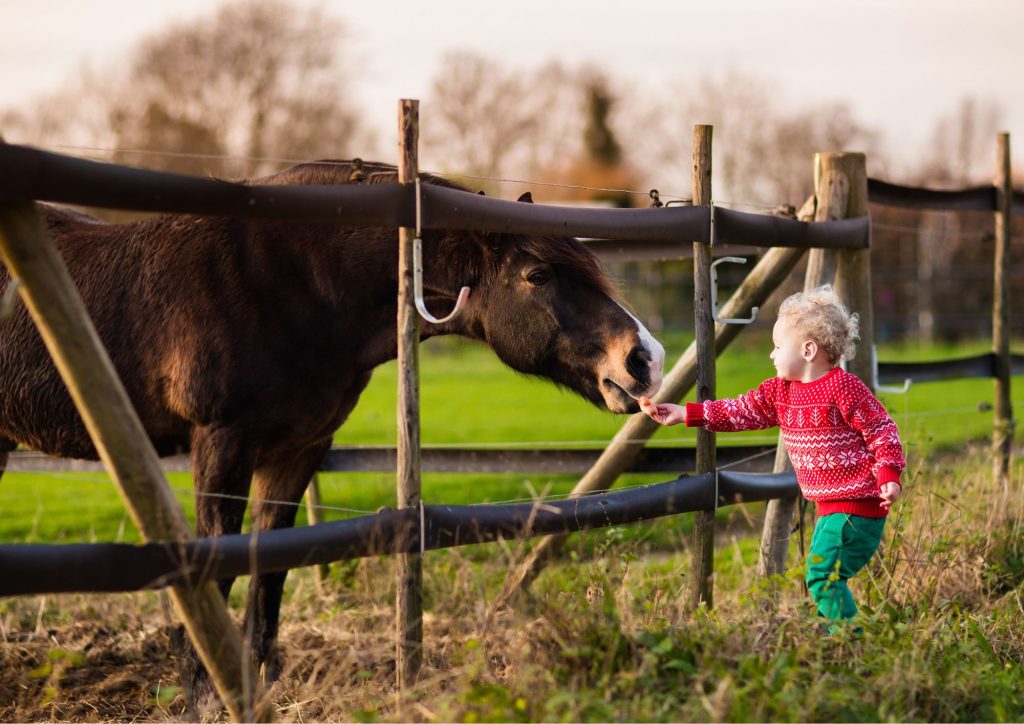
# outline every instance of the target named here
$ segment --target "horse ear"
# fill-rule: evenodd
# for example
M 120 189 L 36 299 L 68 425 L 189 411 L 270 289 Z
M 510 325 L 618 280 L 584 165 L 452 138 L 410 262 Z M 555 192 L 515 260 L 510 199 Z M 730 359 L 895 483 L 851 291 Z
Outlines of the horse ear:
M 504 245 L 503 236 L 500 234 L 489 232 L 469 232 L 474 241 L 480 245 L 480 247 L 492 253 L 499 252 Z
M 517 200 L 518 202 L 533 203 L 532 193 L 528 191 L 520 196 Z

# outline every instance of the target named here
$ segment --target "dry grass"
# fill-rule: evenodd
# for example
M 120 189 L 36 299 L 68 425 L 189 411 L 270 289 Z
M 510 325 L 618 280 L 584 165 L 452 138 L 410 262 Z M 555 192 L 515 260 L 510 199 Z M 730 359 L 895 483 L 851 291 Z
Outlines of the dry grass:
M 292 721 L 682 720 L 835 719 L 1020 720 L 1024 715 L 1024 635 L 1020 630 L 1024 549 L 1020 468 L 1010 489 L 994 492 L 984 450 L 919 465 L 888 528 L 884 552 L 854 583 L 864 610 L 864 635 L 823 636 L 798 585 L 799 564 L 784 581 L 758 582 L 754 576 L 759 525 L 758 506 L 752 506 L 719 531 L 715 611 L 687 612 L 683 601 L 689 562 L 684 542 L 654 550 L 644 537 L 618 531 L 593 532 L 600 555 L 590 558 L 583 547 L 537 580 L 531 597 L 499 611 L 490 605 L 519 554 L 517 548 L 496 546 L 432 553 L 425 558 L 425 646 L 422 678 L 401 697 L 394 688 L 393 563 L 383 558 L 336 564 L 329 580 L 320 584 L 310 569 L 291 575 L 280 638 L 286 669 L 270 691 L 281 719 Z M 172 615 L 160 593 L 108 596 L 27 597 L 0 602 L 0 720 L 181 720 L 185 715 L 169 640 Z

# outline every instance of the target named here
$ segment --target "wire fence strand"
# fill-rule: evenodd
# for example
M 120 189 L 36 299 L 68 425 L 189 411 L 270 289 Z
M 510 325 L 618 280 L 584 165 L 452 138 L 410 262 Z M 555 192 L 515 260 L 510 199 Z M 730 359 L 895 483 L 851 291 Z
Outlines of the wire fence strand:
M 307 163 L 348 165 L 351 161 L 325 159 L 317 160 L 277 157 L 266 157 L 224 154 L 213 154 L 133 148 L 111 148 L 99 146 L 58 144 L 47 148 L 59 151 L 87 152 L 93 154 L 103 154 L 108 157 L 124 154 L 185 159 L 245 162 L 254 164 L 265 163 L 281 165 L 291 165 Z M 601 193 L 615 193 L 649 197 L 655 189 L 646 190 L 573 184 L 518 178 L 477 174 L 424 171 L 436 176 L 461 178 L 496 183 L 504 183 L 569 190 L 583 190 Z M 993 234 L 991 229 L 975 232 L 954 231 L 926 229 L 885 223 L 873 222 L 871 228 L 921 236 L 925 235 L 948 238 L 976 238 Z M 789 204 L 783 203 L 773 205 L 751 202 L 715 199 L 712 205 L 727 207 L 752 209 L 774 214 Z M 692 203 L 692 196 L 685 194 L 658 192 L 658 199 L 673 202 Z M 389 163 L 360 160 L 364 167 L 393 170 L 395 165 Z M 1024 242 L 1024 237 L 1010 237 L 1011 243 Z
M 222 154 L 209 154 L 143 149 L 115 149 L 93 146 L 58 145 L 50 147 L 55 150 L 86 152 L 97 154 L 103 154 L 108 157 L 123 154 L 199 160 L 210 160 L 244 162 L 255 164 L 266 163 L 282 165 L 312 163 L 328 165 L 348 165 L 351 161 L 343 160 L 316 160 L 275 157 L 259 157 Z M 605 193 L 619 193 L 649 197 L 652 190 L 643 190 L 541 181 L 529 179 L 498 177 L 484 175 L 463 173 L 448 173 L 436 171 L 424 170 L 427 174 L 501 183 L 509 183 L 534 186 L 559 188 L 569 190 L 584 190 Z M 362 166 L 391 170 L 395 168 L 393 164 L 361 160 Z M 659 198 L 676 201 L 691 201 L 690 196 L 659 192 Z
M 311 505 L 302 501 L 298 502 L 201 491 L 171 485 L 172 492 L 178 497 L 187 499 L 206 498 L 245 501 L 251 504 L 308 507 L 349 516 L 374 515 L 378 510 L 365 509 L 327 504 Z M 105 473 L 69 471 L 46 471 L 21 473 L 60 481 L 110 486 L 112 481 Z M 973 413 L 990 414 L 992 410 L 980 410 L 976 407 L 953 407 L 936 410 L 910 412 L 905 398 L 903 411 L 894 414 L 900 419 L 916 419 L 953 416 Z M 496 449 L 516 447 L 564 446 L 585 443 L 609 445 L 611 441 L 587 440 L 577 441 L 513 441 L 485 443 L 480 445 L 494 445 Z M 572 492 L 487 501 L 479 504 L 499 505 L 564 500 L 573 497 Z M 753 454 L 718 468 L 729 469 L 762 458 L 775 455 L 776 450 L 772 449 Z M 641 483 L 615 486 L 616 490 L 643 489 L 659 483 Z M 777 442 L 778 435 L 770 436 L 751 436 L 743 441 L 758 440 L 764 442 Z M 28 459 L 47 458 L 51 456 L 30 451 L 22 454 Z M 456 443 L 443 443 L 427 446 L 456 448 L 469 446 Z M 624 443 L 647 444 L 652 440 L 645 438 L 620 441 Z M 684 438 L 673 441 L 680 448 L 690 447 Z M 1024 397 L 1011 401 L 1016 406 L 1024 404 Z
M 297 159 L 280 157 L 260 157 L 224 154 L 208 154 L 151 149 L 123 148 L 77 145 L 55 145 L 54 150 L 104 154 L 109 157 L 121 154 L 202 160 L 232 161 L 286 165 L 305 163 L 348 165 L 350 161 Z M 423 444 L 438 449 L 463 448 L 481 450 L 496 449 L 574 447 L 608 447 L 614 443 L 609 440 L 562 440 L 558 441 L 502 441 Z M 650 196 L 652 191 L 622 188 L 593 186 L 474 174 L 448 174 L 433 172 L 438 175 L 501 183 L 508 183 L 575 190 Z M 991 230 L 971 232 L 926 229 L 883 223 L 873 223 L 875 229 L 911 234 L 944 237 L 972 238 L 992 234 Z M 255 498 L 172 487 L 174 494 L 180 497 L 203 497 L 240 500 L 252 503 L 297 506 L 306 505 L 300 502 Z M 106 476 L 72 471 L 47 471 L 34 474 L 40 477 L 110 485 Z M 978 412 L 977 408 L 962 407 L 937 410 L 912 412 L 906 410 L 899 416 L 904 419 L 918 419 Z M 717 199 L 716 205 L 748 208 L 772 212 L 777 211 L 782 205 L 771 206 L 763 204 Z M 376 511 L 332 505 L 321 504 L 311 507 L 343 514 L 362 515 L 371 514 Z M 689 447 L 693 439 L 678 438 L 658 441 L 665 447 Z M 771 450 L 755 454 L 721 467 L 729 468 L 775 453 Z M 692 200 L 688 195 L 659 193 L 661 199 L 688 202 Z M 506 504 L 538 501 L 537 496 L 496 501 L 492 504 Z M 747 436 L 745 442 L 777 442 L 777 436 Z M 392 164 L 362 161 L 364 167 L 393 170 Z M 649 444 L 650 438 L 614 441 L 620 445 Z M 544 496 L 543 500 L 555 500 L 571 497 L 571 493 Z M 1022 237 L 1012 237 L 1013 242 L 1024 241 Z M 50 457 L 38 452 L 38 458 Z M 1014 404 L 1020 405 L 1023 400 L 1014 400 Z M 636 485 L 623 488 L 642 487 L 647 485 Z M 34 457 L 31 453 L 24 457 Z

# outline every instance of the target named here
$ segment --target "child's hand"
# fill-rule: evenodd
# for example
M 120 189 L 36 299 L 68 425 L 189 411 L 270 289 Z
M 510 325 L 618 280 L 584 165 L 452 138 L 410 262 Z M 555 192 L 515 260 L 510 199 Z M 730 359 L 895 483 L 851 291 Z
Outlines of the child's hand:
M 900 496 L 902 489 L 899 483 L 894 482 L 890 482 L 880 486 L 880 492 L 881 498 L 880 507 L 885 510 L 889 510 L 893 502 Z
M 647 397 L 640 397 L 639 402 L 642 411 L 652 419 L 664 425 L 675 425 L 686 421 L 685 407 L 669 403 L 655 404 Z

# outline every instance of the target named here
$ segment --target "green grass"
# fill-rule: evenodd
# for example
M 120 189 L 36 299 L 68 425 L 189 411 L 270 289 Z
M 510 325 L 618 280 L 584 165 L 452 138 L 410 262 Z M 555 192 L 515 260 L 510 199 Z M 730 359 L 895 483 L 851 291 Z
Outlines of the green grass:
M 798 583 L 804 573 L 796 535 L 792 536 L 787 574 L 765 582 L 755 575 L 763 504 L 721 509 L 716 534 L 714 610 L 688 610 L 691 514 L 573 536 L 564 556 L 546 568 L 527 597 L 496 611 L 492 604 L 526 549 L 512 542 L 433 551 L 424 558 L 424 667 L 422 679 L 400 696 L 394 688 L 394 560 L 372 557 L 333 565 L 327 581 L 317 582 L 311 569 L 296 570 L 288 578 L 280 638 L 286 668 L 273 694 L 282 720 L 454 721 L 1024 721 L 1024 640 L 1020 627 L 1024 596 L 1024 464 L 1018 461 L 1007 490 L 993 487 L 987 445 L 992 413 L 974 410 L 992 399 L 991 380 L 916 385 L 908 395 L 886 397 L 908 444 L 912 474 L 888 524 L 882 551 L 851 584 L 861 608 L 863 632 L 824 636 Z M 147 594 L 16 597 L 0 601 L 0 617 L 9 656 L 0 661 L 0 680 L 12 682 L 0 699 L 0 718 L 7 720 L 86 718 L 164 720 L 184 717 L 165 627 L 175 618 L 164 598 Z M 428 344 L 422 359 L 425 443 L 586 441 L 610 438 L 623 420 L 592 408 L 571 395 L 509 373 L 479 346 Z M 3 541 L 132 540 L 132 531 L 112 486 L 102 475 L 7 475 L 0 485 Z M 425 475 L 424 496 L 428 501 L 459 503 L 517 498 L 548 486 L 566 491 L 573 476 Z M 394 442 L 394 365 L 381 368 L 338 443 L 386 444 Z M 325 475 L 325 503 L 368 511 L 394 500 L 391 474 Z M 719 364 L 719 395 L 742 393 L 771 372 L 765 348 L 754 341 L 728 351 Z M 973 354 L 984 347 L 937 350 L 891 349 L 882 358 L 921 359 Z M 659 431 L 655 442 L 677 445 L 693 435 L 677 427 Z M 240 581 L 230 600 L 240 617 L 245 587 Z M 678 356 L 688 339 L 670 339 L 670 359 Z M 172 486 L 188 489 L 189 475 L 173 475 Z M 73 714 L 86 701 L 96 712 Z
M 543 381 L 520 376 L 501 365 L 490 350 L 478 344 L 449 339 L 428 341 L 421 356 L 422 444 L 463 444 L 503 446 L 556 446 L 602 448 L 627 418 L 601 411 L 575 395 Z M 34 474 L 6 473 L 0 485 L 0 542 L 135 541 L 138 537 L 114 486 L 105 474 L 61 473 Z M 921 460 L 937 451 L 953 449 L 971 440 L 984 439 L 991 434 L 993 385 L 989 379 L 913 385 L 907 395 L 883 395 L 883 400 L 900 427 L 912 459 Z M 545 490 L 555 494 L 568 492 L 578 479 L 571 475 L 427 474 L 423 478 L 424 500 L 457 504 L 525 499 Z M 396 424 L 396 363 L 380 366 L 350 419 L 334 437 L 337 445 L 394 445 Z M 355 515 L 394 503 L 394 476 L 390 473 L 324 474 L 321 479 L 327 519 Z M 754 387 L 772 372 L 766 340 L 754 338 L 735 343 L 718 362 L 717 376 L 719 397 L 736 395 Z M 882 351 L 883 359 L 935 359 L 973 354 L 986 349 L 979 345 L 927 349 L 893 348 Z M 695 432 L 682 426 L 659 429 L 652 442 L 661 445 L 693 445 Z M 775 441 L 774 431 L 719 435 L 719 445 Z M 170 479 L 189 517 L 192 513 L 190 475 L 171 474 Z M 670 335 L 666 342 L 670 366 L 690 341 L 690 336 Z M 670 476 L 626 475 L 619 485 L 653 482 Z M 300 511 L 299 521 L 305 523 L 305 511 Z
M 423 559 L 425 624 L 423 677 L 400 695 L 394 688 L 394 561 L 371 558 L 337 564 L 325 582 L 316 582 L 309 568 L 289 575 L 280 636 L 285 669 L 273 692 L 280 720 L 318 721 L 1021 721 L 1024 717 L 1024 638 L 1019 631 L 1024 579 L 1024 544 L 1021 537 L 1024 464 L 1017 464 L 1007 497 L 992 489 L 984 449 L 930 459 L 929 476 L 912 482 L 887 528 L 882 552 L 851 582 L 861 608 L 861 635 L 849 630 L 825 636 L 797 582 L 803 573 L 795 548 L 785 577 L 764 581 L 755 575 L 759 518 L 717 531 L 714 610 L 690 611 L 685 604 L 691 562 L 684 535 L 678 535 L 674 549 L 654 548 L 644 525 L 590 532 L 588 548 L 577 542 L 536 581 L 529 597 L 496 611 L 492 603 L 522 552 L 515 546 L 490 545 L 479 559 L 470 548 L 435 551 Z M 124 595 L 34 596 L 0 600 L 8 656 L 0 659 L 0 677 L 13 683 L 0 695 L 0 718 L 7 720 L 177 720 L 184 716 L 176 670 L 166 653 L 173 613 L 157 593 Z M 238 585 L 230 603 L 239 616 L 244 585 Z

